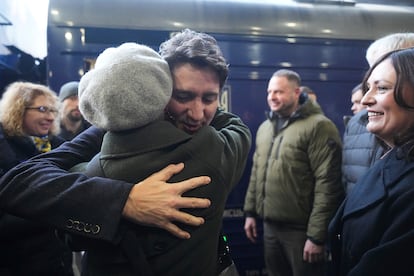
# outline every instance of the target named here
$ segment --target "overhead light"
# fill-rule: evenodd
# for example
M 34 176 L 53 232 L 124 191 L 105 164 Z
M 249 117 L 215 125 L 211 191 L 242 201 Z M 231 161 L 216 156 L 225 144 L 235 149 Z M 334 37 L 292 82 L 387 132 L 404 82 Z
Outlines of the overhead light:
M 72 33 L 70 32 L 65 32 L 64 36 L 66 41 L 72 41 L 73 37 Z
M 289 68 L 293 66 L 292 65 L 290 62 L 281 62 L 279 63 L 281 67 L 285 67 Z
M 51 12 L 52 15 L 57 16 L 59 15 L 59 11 L 55 9 L 52 9 Z

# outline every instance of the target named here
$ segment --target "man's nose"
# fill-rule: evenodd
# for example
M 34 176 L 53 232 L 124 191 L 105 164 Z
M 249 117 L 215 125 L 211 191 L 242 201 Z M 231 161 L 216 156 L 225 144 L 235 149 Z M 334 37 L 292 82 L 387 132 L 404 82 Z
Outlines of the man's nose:
M 354 111 L 356 108 L 354 103 L 351 107 L 351 111 Z
M 200 100 L 195 100 L 191 105 L 188 111 L 188 114 L 191 119 L 195 121 L 199 121 L 203 119 L 205 106 Z
M 275 93 L 269 93 L 268 96 L 268 98 L 272 100 L 276 100 L 277 98 L 277 94 Z

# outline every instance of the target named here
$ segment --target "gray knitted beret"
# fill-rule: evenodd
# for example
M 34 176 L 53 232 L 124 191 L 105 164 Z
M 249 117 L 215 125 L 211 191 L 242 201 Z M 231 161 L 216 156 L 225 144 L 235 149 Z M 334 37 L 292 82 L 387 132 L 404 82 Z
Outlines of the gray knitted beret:
M 137 128 L 162 117 L 164 109 L 170 99 L 172 91 L 172 79 L 168 64 L 157 52 L 146 46 L 134 43 L 124 43 L 118 47 L 105 49 L 97 58 L 94 69 L 86 73 L 81 79 L 79 85 L 79 108 L 85 119 L 95 126 L 111 131 L 118 131 Z

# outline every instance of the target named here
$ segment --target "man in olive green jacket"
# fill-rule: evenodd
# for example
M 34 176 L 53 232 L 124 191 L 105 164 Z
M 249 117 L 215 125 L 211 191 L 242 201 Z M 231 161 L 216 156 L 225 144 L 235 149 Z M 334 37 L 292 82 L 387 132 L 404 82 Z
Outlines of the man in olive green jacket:
M 328 222 L 342 199 L 344 192 L 341 183 L 341 141 L 337 128 L 323 113 L 318 104 L 308 99 L 306 95 L 300 93 L 299 89 L 301 80 L 297 73 L 289 70 L 280 70 L 275 72 L 269 82 L 267 99 L 271 110 L 269 118 L 259 127 L 256 138 L 256 149 L 254 155 L 250 181 L 245 200 L 244 209 L 246 215 L 245 230 L 247 237 L 255 243 L 257 237 L 256 216 L 264 219 L 264 241 L 266 266 L 269 275 L 321 275 L 323 268 L 324 246 Z

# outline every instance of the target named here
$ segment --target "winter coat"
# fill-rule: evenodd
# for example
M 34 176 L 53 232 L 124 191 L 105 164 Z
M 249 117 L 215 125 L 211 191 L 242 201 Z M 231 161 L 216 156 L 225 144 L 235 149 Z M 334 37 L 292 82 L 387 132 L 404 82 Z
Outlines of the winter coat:
M 412 159 L 406 159 L 403 148 L 395 148 L 382 159 L 378 160 L 365 176 L 359 180 L 339 209 L 329 226 L 329 246 L 332 256 L 332 276 L 373 275 L 379 276 L 384 275 L 414 275 L 414 266 L 412 262 L 412 249 L 414 245 L 414 163 Z
M 0 180 L 0 209 L 9 211 L 22 217 L 33 219 L 60 229 L 92 239 L 96 239 L 114 242 L 118 241 L 120 237 L 119 222 L 122 217 L 122 211 L 134 184 L 123 181 L 99 177 L 90 178 L 80 173 L 68 173 L 68 170 L 80 163 L 90 161 L 100 150 L 105 131 L 92 126 L 70 141 L 49 152 L 34 157 L 18 165 L 6 173 Z M 98 208 L 104 201 L 106 208 Z M 90 196 L 95 194 L 99 190 L 99 196 Z
M 59 240 L 55 233 L 54 229 L 36 221 L 28 220 L 0 211 L 0 274 L 11 275 L 15 276 L 22 275 L 72 275 L 72 252 L 64 243 Z M 0 125 L 0 166 L 1 176 L 14 166 L 32 157 L 40 154 L 30 137 L 24 136 L 12 137 L 6 136 Z M 61 144 L 63 140 L 55 136 L 50 136 L 51 147 L 55 148 Z
M 212 126 L 205 126 L 192 136 L 165 121 L 157 121 L 135 130 L 119 132 L 108 132 L 104 137 L 101 152 L 87 165 L 85 173 L 89 175 L 103 175 L 110 178 L 136 183 L 169 164 L 185 162 L 184 170 L 172 178 L 170 182 L 180 181 L 194 176 L 209 175 L 212 180 L 210 184 L 185 193 L 185 196 L 209 198 L 213 205 L 205 209 L 187 210 L 192 214 L 205 218 L 205 222 L 201 227 L 180 226 L 190 232 L 191 236 L 190 240 L 182 240 L 163 230 L 130 223 L 126 221 L 122 221 L 123 236 L 119 244 L 100 242 L 88 245 L 83 270 L 84 275 L 152 275 L 172 275 L 216 275 L 218 236 L 221 228 L 222 216 L 228 194 L 238 182 L 243 172 L 250 146 L 250 131 L 237 117 L 228 113 L 219 113 L 212 122 Z
M 3 128 L 0 123 L 0 150 L 1 154 L 0 159 L 0 177 L 6 173 L 10 169 L 24 161 L 41 153 L 36 149 L 36 148 L 33 142 L 30 137 L 26 136 L 17 136 L 9 137 L 4 133 Z M 57 136 L 52 136 L 49 138 L 51 145 L 52 149 L 57 147 L 65 141 Z
M 288 120 L 277 134 L 276 121 L 269 119 L 262 123 L 257 132 L 256 141 L 256 148 L 253 158 L 253 164 L 250 181 L 245 199 L 244 210 L 247 216 L 258 216 L 266 220 L 293 225 L 307 232 L 307 236 L 315 242 L 324 243 L 326 236 L 327 226 L 332 215 L 343 198 L 343 190 L 341 184 L 341 144 L 339 132 L 334 124 L 324 116 L 319 106 L 307 99 Z
M 358 179 L 362 177 L 366 172 L 380 156 L 382 152 L 382 149 L 376 137 L 366 129 L 367 121 L 367 110 L 365 109 L 358 113 L 351 118 L 346 127 L 343 139 L 342 171 L 342 181 L 347 194 L 354 186 Z

